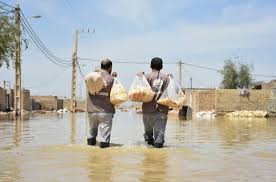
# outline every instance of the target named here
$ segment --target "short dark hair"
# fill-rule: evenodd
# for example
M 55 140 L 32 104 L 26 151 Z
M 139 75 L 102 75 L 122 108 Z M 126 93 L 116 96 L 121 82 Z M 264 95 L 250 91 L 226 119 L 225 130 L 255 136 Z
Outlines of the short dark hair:
M 112 67 L 112 61 L 108 59 L 105 59 L 101 61 L 101 69 L 107 70 L 108 69 Z
M 161 70 L 163 67 L 163 62 L 161 58 L 157 57 L 156 57 L 152 59 L 151 62 L 151 66 L 149 66 L 153 69 L 157 70 Z

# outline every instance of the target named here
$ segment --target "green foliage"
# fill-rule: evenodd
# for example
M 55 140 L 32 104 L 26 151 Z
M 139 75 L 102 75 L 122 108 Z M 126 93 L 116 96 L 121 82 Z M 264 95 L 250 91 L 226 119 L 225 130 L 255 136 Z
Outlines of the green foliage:
M 253 80 L 251 74 L 251 72 L 253 68 L 248 65 L 249 64 L 240 63 L 239 68 L 239 87 L 245 87 L 250 88 L 248 87 L 252 84 Z
M 238 87 L 243 88 L 241 87 L 245 87 L 249 88 L 253 81 L 251 71 L 252 73 L 253 68 L 247 64 L 243 63 L 238 63 L 238 67 L 233 61 L 229 60 L 227 60 L 226 59 L 225 64 L 221 73 L 223 77 L 222 83 L 221 83 L 223 88 L 228 89 L 234 89 Z
M 226 89 L 235 89 L 238 85 L 238 81 L 239 73 L 238 75 L 237 65 L 236 67 L 235 63 L 230 60 L 226 60 L 225 63 L 225 64 L 221 73 L 223 76 L 222 87 Z
M 11 22 L 10 18 L 6 16 L 0 16 L 0 67 L 2 67 L 4 63 L 6 64 L 7 68 L 9 67 L 11 62 L 14 63 L 15 52 L 16 32 L 16 28 L 14 22 Z

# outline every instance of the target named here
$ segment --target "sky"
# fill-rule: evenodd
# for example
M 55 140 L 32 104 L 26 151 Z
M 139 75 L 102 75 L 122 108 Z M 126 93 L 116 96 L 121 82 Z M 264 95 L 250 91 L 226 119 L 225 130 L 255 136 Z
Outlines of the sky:
M 74 45 L 74 30 L 95 30 L 95 33 L 79 33 L 78 57 L 83 58 L 101 59 L 108 58 L 115 61 L 146 62 L 150 63 L 151 58 L 158 56 L 162 58 L 165 63 L 184 62 L 221 69 L 226 59 L 231 59 L 252 65 L 254 74 L 276 75 L 276 50 L 276 10 L 276 1 L 272 0 L 130 0 L 74 0 L 18 0 L 23 13 L 28 17 L 41 14 L 41 19 L 28 18 L 29 23 L 45 45 L 59 58 L 70 60 L 72 56 Z M 50 62 L 39 50 L 34 43 L 30 42 L 29 48 L 22 51 L 22 77 L 23 87 L 31 90 L 32 95 L 48 95 L 71 96 L 71 68 L 61 68 Z M 190 87 L 190 77 L 193 81 L 193 87 L 199 87 L 216 88 L 220 86 L 221 75 L 214 71 L 183 65 L 182 69 L 183 73 L 182 87 Z M 150 72 L 149 65 L 115 64 L 113 70 L 118 72 L 118 78 L 125 86 L 129 87 L 136 73 L 140 71 Z M 8 70 L 3 67 L 0 70 L 0 77 L 1 85 L 3 80 L 14 82 L 14 71 L 12 67 Z M 82 71 L 86 74 L 94 70 L 100 63 L 88 61 L 80 61 Z M 164 64 L 164 72 L 173 74 L 178 81 L 179 67 L 175 64 Z M 77 95 L 81 97 L 85 95 L 85 85 L 79 73 L 77 85 Z M 274 78 L 254 77 L 256 81 L 273 79 Z M 1 0 L 15 6 L 16 0 Z M 28 38 L 27 33 L 22 35 Z

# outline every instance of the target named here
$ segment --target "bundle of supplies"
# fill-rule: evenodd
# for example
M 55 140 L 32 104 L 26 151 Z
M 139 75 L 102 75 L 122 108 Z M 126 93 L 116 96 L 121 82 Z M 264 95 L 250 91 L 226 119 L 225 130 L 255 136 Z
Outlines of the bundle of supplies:
M 112 104 L 116 106 L 121 104 L 128 100 L 128 97 L 126 89 L 124 87 L 117 78 L 114 78 L 114 82 L 112 87 L 111 89 L 110 96 L 110 100 Z
M 92 95 L 95 95 L 99 93 L 102 88 L 103 88 L 105 84 L 103 78 L 101 76 L 101 72 L 92 72 L 88 74 L 85 78 L 85 80 L 88 92 Z
M 150 102 L 152 101 L 155 94 L 151 88 L 149 84 L 144 75 L 140 76 L 136 76 L 130 88 L 128 96 L 131 101 L 140 102 Z
M 180 86 L 173 78 L 169 77 L 170 82 L 169 83 L 167 87 L 161 96 L 158 100 L 157 103 L 162 105 L 167 106 L 171 108 L 180 108 L 185 104 L 186 100 L 185 96 Z

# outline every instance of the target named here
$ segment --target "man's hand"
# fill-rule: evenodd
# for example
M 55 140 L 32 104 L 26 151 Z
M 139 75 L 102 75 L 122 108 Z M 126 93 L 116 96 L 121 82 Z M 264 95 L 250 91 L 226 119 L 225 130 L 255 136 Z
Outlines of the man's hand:
M 137 75 L 138 76 L 140 77 L 144 75 L 146 73 L 142 72 L 138 72 Z
M 117 72 L 113 72 L 111 75 L 114 77 L 117 77 Z

